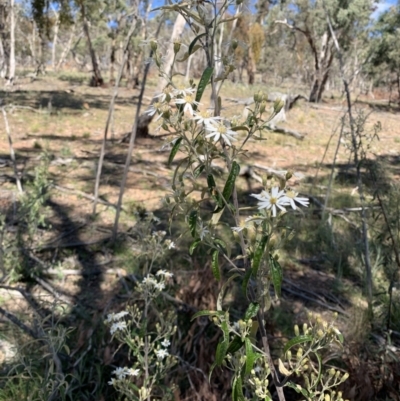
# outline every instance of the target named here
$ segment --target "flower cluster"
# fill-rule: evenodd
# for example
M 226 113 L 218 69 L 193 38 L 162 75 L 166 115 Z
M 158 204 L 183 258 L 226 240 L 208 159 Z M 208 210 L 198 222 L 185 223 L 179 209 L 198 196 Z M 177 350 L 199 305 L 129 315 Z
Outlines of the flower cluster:
M 250 194 L 258 200 L 258 209 L 266 209 L 272 211 L 272 216 L 276 218 L 278 209 L 282 212 L 286 212 L 285 206 L 291 206 L 295 211 L 297 208 L 296 202 L 305 207 L 308 207 L 309 203 L 309 199 L 304 197 L 299 197 L 297 192 L 290 190 L 282 190 L 278 187 L 272 187 L 270 191 L 263 190 L 260 194 Z
M 130 313 L 126 311 L 122 311 L 118 313 L 112 313 L 107 315 L 106 324 L 111 324 L 110 331 L 111 335 L 113 335 L 118 331 L 122 331 L 126 329 L 127 328 L 127 324 L 125 321 L 121 320 Z
M 125 367 L 118 367 L 111 373 L 116 376 L 116 378 L 112 378 L 108 383 L 110 385 L 115 385 L 117 380 L 124 380 L 126 377 L 131 376 L 137 376 L 140 374 L 140 370 L 138 369 L 129 368 Z

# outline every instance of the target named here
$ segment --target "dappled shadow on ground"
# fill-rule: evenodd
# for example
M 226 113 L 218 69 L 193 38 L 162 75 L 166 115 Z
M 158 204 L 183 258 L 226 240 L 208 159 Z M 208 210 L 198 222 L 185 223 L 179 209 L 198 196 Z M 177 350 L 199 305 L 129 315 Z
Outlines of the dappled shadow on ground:
M 110 94 L 106 93 L 95 95 L 89 93 L 85 94 L 79 93 L 72 90 L 55 90 L 51 91 L 17 90 L 12 92 L 0 91 L 0 96 L 3 100 L 3 105 L 7 105 L 11 104 L 15 106 L 31 107 L 38 110 L 42 109 L 54 112 L 58 109 L 69 109 L 72 111 L 82 110 L 91 108 L 103 110 L 108 110 L 110 103 Z M 116 105 L 127 105 L 131 106 L 137 103 L 137 95 L 133 92 L 131 97 L 120 97 L 116 99 Z

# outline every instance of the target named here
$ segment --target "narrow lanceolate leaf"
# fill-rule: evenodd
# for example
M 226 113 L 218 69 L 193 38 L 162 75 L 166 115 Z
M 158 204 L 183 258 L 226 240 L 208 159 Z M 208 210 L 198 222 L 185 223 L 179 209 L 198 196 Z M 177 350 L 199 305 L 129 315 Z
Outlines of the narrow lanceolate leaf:
M 256 316 L 257 313 L 260 307 L 261 306 L 257 303 L 250 303 L 245 313 L 245 315 L 244 320 L 247 321 L 255 316 Z
M 168 160 L 168 161 L 169 166 L 172 162 L 175 156 L 179 149 L 180 145 L 182 141 L 182 138 L 178 138 L 175 142 L 173 148 L 171 150 Z
M 191 233 L 194 238 L 196 235 L 197 216 L 197 209 L 196 211 L 195 209 L 191 211 L 189 215 L 188 222 L 190 230 Z
M 321 379 L 322 373 L 322 361 L 320 355 L 316 352 L 314 352 L 315 355 L 318 361 L 318 376 L 314 384 L 313 385 L 309 390 L 311 391 L 311 390 L 316 388 Z
M 216 184 L 214 178 L 212 174 L 209 174 L 207 177 L 207 182 L 210 193 L 213 198 L 216 202 L 218 206 L 218 208 L 222 208 L 224 204 L 223 201 L 218 192 L 216 189 Z
M 250 270 L 247 270 L 245 275 L 243 279 L 242 285 L 242 289 L 246 295 L 247 293 L 247 289 L 248 283 L 250 279 L 252 274 L 252 270 L 248 269 Z
M 237 126 L 229 128 L 233 131 L 245 131 L 250 132 L 250 129 L 246 126 Z
M 197 49 L 195 49 L 196 42 L 201 38 L 207 35 L 206 33 L 202 33 L 193 39 L 193 40 L 190 44 L 188 50 L 188 54 L 190 55 L 194 53 Z M 201 47 L 200 45 L 199 47 Z
M 258 272 L 259 267 L 263 256 L 266 245 L 268 241 L 268 235 L 264 235 L 258 245 L 256 250 L 254 254 L 252 266 L 252 273 L 254 277 L 256 277 Z
M 190 246 L 189 249 L 189 253 L 191 256 L 198 245 L 199 245 L 201 241 L 200 239 L 196 239 Z
M 209 67 L 207 67 L 204 71 L 200 80 L 196 94 L 196 96 L 195 100 L 199 103 L 208 83 L 213 73 L 213 68 Z
M 219 252 L 218 250 L 215 250 L 212 255 L 212 263 L 211 261 L 212 271 L 214 276 L 217 281 L 219 281 L 221 277 L 220 274 L 219 264 L 218 260 Z
M 244 344 L 244 342 L 239 335 L 235 335 L 234 339 L 231 341 L 229 345 L 227 350 L 227 354 L 233 354 L 237 352 Z
M 235 379 L 232 392 L 233 397 L 233 401 L 245 401 L 243 390 L 242 378 L 240 376 Z
M 217 366 L 221 366 L 226 355 L 228 347 L 228 341 L 224 340 L 218 344 L 216 352 L 216 358 L 215 362 Z
M 302 336 L 298 336 L 292 339 L 287 343 L 286 344 L 284 348 L 283 353 L 284 354 L 291 348 L 296 345 L 312 341 L 312 337 L 311 336 L 301 335 Z
M 193 174 L 194 178 L 198 178 L 203 171 L 204 171 L 205 167 L 204 165 L 201 165 L 197 166 L 193 172 Z
M 234 187 L 236 179 L 240 172 L 240 168 L 239 164 L 235 161 L 233 161 L 230 173 L 224 187 L 222 195 L 227 203 L 232 194 Z
M 199 317 L 204 316 L 219 316 L 217 315 L 221 316 L 221 312 L 208 310 L 203 310 L 198 312 L 197 312 L 192 316 L 191 321 Z M 223 313 L 222 314 L 223 316 Z
M 256 354 L 253 350 L 253 348 L 250 340 L 247 336 L 245 339 L 246 360 L 245 369 L 245 373 L 246 375 L 250 374 L 251 371 L 257 358 Z
M 214 212 L 212 213 L 217 213 L 221 211 L 225 206 L 225 203 L 226 202 L 228 202 L 233 192 L 233 191 L 235 184 L 236 179 L 240 172 L 240 167 L 239 165 L 235 160 L 232 164 L 231 170 L 228 177 L 223 190 L 222 195 L 223 198 Z M 223 199 L 225 200 L 225 202 L 224 203 Z
M 271 256 L 270 257 L 270 265 L 272 280 L 274 287 L 276 296 L 279 297 L 281 296 L 281 290 L 283 278 L 283 275 L 282 268 L 278 261 Z

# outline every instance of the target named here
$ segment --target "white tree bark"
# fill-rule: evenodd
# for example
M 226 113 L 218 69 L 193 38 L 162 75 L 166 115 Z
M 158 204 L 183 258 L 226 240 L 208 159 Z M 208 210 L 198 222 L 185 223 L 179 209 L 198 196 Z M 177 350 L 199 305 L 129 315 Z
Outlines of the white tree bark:
M 13 85 L 15 77 L 15 70 L 16 66 L 15 59 L 15 0 L 10 0 L 10 49 L 9 70 L 9 74 L 8 78 L 7 85 Z
M 56 10 L 53 4 L 51 6 L 53 12 L 55 16 L 54 33 L 52 47 L 52 57 L 51 61 L 52 65 L 52 69 L 55 70 L 56 68 L 56 46 L 57 48 L 58 35 L 60 23 L 59 13 Z

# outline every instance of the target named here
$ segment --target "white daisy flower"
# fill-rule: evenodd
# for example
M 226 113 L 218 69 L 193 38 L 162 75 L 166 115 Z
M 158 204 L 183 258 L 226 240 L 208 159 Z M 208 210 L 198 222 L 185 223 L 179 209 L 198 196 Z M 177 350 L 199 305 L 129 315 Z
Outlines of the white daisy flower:
M 120 322 L 113 323 L 110 329 L 111 336 L 112 335 L 116 332 L 116 331 L 121 330 L 121 331 L 127 328 L 127 325 L 125 321 L 118 321 Z
M 167 350 L 163 349 L 158 349 L 160 350 L 155 351 L 156 355 L 159 360 L 161 360 L 168 356 L 169 354 Z
M 195 88 L 190 87 L 188 88 L 182 88 L 184 89 L 178 88 L 173 90 L 173 94 L 177 97 L 177 96 L 181 96 L 184 97 L 188 95 L 194 95 L 195 91 Z
M 110 385 L 115 385 L 117 381 L 115 378 L 113 378 L 107 383 Z
M 157 113 L 160 114 L 162 105 L 160 102 L 153 102 L 149 107 L 144 113 L 145 114 L 149 114 L 147 115 L 153 116 Z
M 184 105 L 183 111 L 184 113 L 188 112 L 192 117 L 194 113 L 193 106 L 197 106 L 201 104 L 195 100 L 194 96 L 190 94 L 188 94 L 182 98 L 176 99 L 174 100 L 177 106 L 178 105 Z
M 284 206 L 288 204 L 286 199 L 285 201 L 285 196 L 284 191 L 280 191 L 278 186 L 271 188 L 271 193 L 263 190 L 260 194 L 253 194 L 249 195 L 252 196 L 259 200 L 258 205 L 258 209 L 268 209 L 272 210 L 272 217 L 276 217 L 278 207 L 282 211 L 286 211 Z
M 157 284 L 157 282 L 154 278 L 149 275 L 148 275 L 143 279 L 142 283 L 146 285 L 153 286 L 156 284 Z
M 208 125 L 212 123 L 216 123 L 223 118 L 219 116 L 213 116 L 211 111 L 199 111 L 201 112 L 196 112 L 194 113 L 194 117 L 191 118 L 196 121 L 197 125 L 202 125 L 200 124 Z
M 155 288 L 160 291 L 163 291 L 161 290 L 165 289 L 165 284 L 162 282 L 158 282 L 160 283 L 155 284 Z
M 154 96 L 160 98 L 160 102 L 162 103 L 166 101 L 169 101 L 174 98 L 174 95 L 175 91 L 173 87 L 169 86 L 168 86 L 163 89 L 162 93 L 156 96 Z
M 206 130 L 210 132 L 205 138 L 209 138 L 213 137 L 214 142 L 216 142 L 222 137 L 225 142 L 230 146 L 232 146 L 231 141 L 235 141 L 236 140 L 235 135 L 237 135 L 238 134 L 234 131 L 225 126 L 226 125 L 222 122 L 210 122 L 212 123 L 206 125 Z
M 121 380 L 125 378 L 127 374 L 126 372 L 126 368 L 118 367 L 111 373 L 115 375 L 116 375 L 118 380 Z
M 284 197 L 284 198 L 288 205 L 290 204 L 291 207 L 295 210 L 297 209 L 297 205 L 294 203 L 296 202 L 300 204 L 305 207 L 309 207 L 309 199 L 304 197 L 298 197 L 298 193 L 294 191 L 290 190 L 288 191 L 287 191 Z
M 120 312 L 116 314 L 115 313 L 114 320 L 119 320 L 126 316 L 127 315 L 129 315 L 129 312 L 125 311 L 122 311 Z
M 167 243 L 168 247 L 169 250 L 174 249 L 176 248 L 175 243 L 172 241 L 171 240 L 168 244 Z
M 127 375 L 132 376 L 138 376 L 140 372 L 140 370 L 138 369 L 129 368 L 128 370 L 127 368 Z
M 168 339 L 164 339 L 161 343 L 161 344 L 163 347 L 167 347 L 171 344 L 169 340 Z
M 210 232 L 207 228 L 202 225 L 204 224 L 200 224 L 199 228 L 198 229 L 198 233 L 201 240 L 203 240 Z
M 166 270 L 160 270 L 158 271 L 157 271 L 156 275 L 158 276 L 162 276 L 166 278 L 170 278 L 173 277 L 173 273 L 169 272 Z

